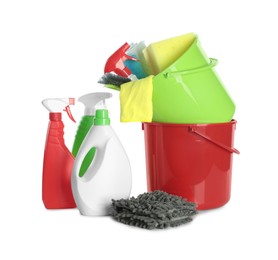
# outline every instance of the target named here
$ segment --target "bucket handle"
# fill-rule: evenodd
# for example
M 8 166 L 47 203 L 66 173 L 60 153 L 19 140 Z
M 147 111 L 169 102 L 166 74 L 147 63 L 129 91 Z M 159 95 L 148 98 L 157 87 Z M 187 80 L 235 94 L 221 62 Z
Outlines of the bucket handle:
M 212 139 L 209 137 L 203 134 L 202 134 L 192 127 L 189 127 L 189 131 L 198 135 L 209 141 L 218 146 L 230 152 L 230 153 L 234 153 L 239 154 L 241 153 L 236 149 L 225 145 Z
M 197 68 L 185 70 L 178 71 L 172 72 L 167 72 L 163 74 L 166 79 L 169 77 L 173 76 L 173 77 L 177 76 L 186 75 L 194 73 L 201 72 L 208 69 L 215 67 L 218 63 L 218 60 L 213 58 L 210 58 L 210 63 L 204 66 Z

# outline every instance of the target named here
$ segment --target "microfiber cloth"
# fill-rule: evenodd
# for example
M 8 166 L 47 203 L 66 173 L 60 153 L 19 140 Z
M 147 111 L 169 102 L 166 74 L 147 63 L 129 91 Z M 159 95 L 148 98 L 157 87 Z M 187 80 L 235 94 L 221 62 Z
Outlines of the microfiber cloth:
M 152 122 L 153 111 L 152 100 L 153 85 L 152 83 L 153 75 L 152 75 L 145 78 L 125 83 L 121 85 L 120 94 L 120 101 L 121 111 L 120 122 Z
M 136 198 L 132 197 L 129 199 L 112 200 L 112 215 L 115 220 L 125 224 L 147 229 L 161 229 L 169 227 L 175 227 L 188 222 L 192 221 L 192 217 L 197 214 L 196 205 L 195 203 L 187 201 L 187 200 L 179 196 L 174 195 L 158 190 L 141 194 Z

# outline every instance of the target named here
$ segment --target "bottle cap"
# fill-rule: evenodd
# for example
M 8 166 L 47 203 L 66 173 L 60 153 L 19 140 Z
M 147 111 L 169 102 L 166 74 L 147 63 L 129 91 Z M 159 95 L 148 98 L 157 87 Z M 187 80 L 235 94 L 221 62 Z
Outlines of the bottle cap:
M 110 119 L 108 115 L 108 110 L 104 109 L 98 109 L 100 110 L 96 110 L 94 121 L 94 125 L 110 125 Z
M 84 115 L 96 116 L 95 115 L 95 110 L 97 110 L 96 105 L 103 101 L 102 104 L 101 109 L 104 109 L 105 107 L 105 102 L 104 100 L 109 98 L 112 97 L 112 94 L 107 92 L 95 92 L 93 93 L 89 93 L 78 98 L 78 101 L 82 103 L 85 107 Z
M 75 99 L 73 98 L 47 98 L 49 99 L 44 99 L 42 102 L 43 105 L 49 112 L 54 114 L 50 115 L 50 119 L 56 121 L 54 120 L 61 120 L 61 118 L 59 119 L 60 115 L 53 115 L 55 114 L 58 114 L 64 111 L 66 112 L 70 119 L 74 122 L 76 122 L 73 117 L 70 109 L 70 105 L 74 105 L 75 103 Z

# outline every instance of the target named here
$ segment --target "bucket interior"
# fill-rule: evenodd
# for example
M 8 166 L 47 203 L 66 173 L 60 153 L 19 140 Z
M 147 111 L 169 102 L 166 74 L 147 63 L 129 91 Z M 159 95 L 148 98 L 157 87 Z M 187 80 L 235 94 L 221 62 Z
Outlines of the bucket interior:
M 189 33 L 187 34 L 171 38 L 157 42 L 151 44 L 143 50 L 144 63 L 148 67 L 144 69 L 150 73 L 148 74 L 156 75 L 160 73 L 170 66 L 180 58 L 191 46 L 197 37 L 194 33 Z

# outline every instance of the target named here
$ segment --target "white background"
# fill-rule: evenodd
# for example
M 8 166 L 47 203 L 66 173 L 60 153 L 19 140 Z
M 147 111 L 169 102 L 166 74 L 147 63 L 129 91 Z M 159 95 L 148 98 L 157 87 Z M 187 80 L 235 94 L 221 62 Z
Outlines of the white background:
M 151 259 L 250 259 L 254 257 L 261 259 L 278 259 L 277 243 L 278 155 L 277 101 L 278 49 L 277 27 L 278 21 L 276 1 L 195 1 L 126 1 L 122 0 L 114 1 L 9 1 L 1 0 L 0 5 L 0 87 L 1 95 L 0 106 L 1 124 L 0 147 L 1 161 L 0 200 L 1 204 L 0 229 L 0 259 Z M 48 97 L 76 97 L 90 92 L 107 90 L 96 82 L 103 73 L 103 67 L 108 56 L 125 42 L 137 42 L 145 39 L 146 44 L 192 31 L 197 33 L 208 56 L 219 59 L 219 64 L 216 69 L 237 106 L 234 118 L 238 120 L 234 146 L 242 152 L 234 156 L 232 192 L 231 202 L 219 209 L 202 212 L 189 224 L 167 230 L 151 231 L 131 227 L 115 222 L 109 217 L 82 217 L 77 209 L 50 211 L 44 208 L 41 198 L 41 185 L 43 154 L 49 113 L 41 106 L 41 100 Z M 113 98 L 107 102 L 113 127 L 118 134 L 129 156 L 133 172 L 133 182 L 132 195 L 136 196 L 146 190 L 144 138 L 140 123 L 119 123 L 119 98 L 117 92 L 108 90 L 113 93 Z M 73 123 L 64 115 L 66 145 L 71 148 L 77 125 Z M 71 110 L 78 121 L 84 109 L 78 104 Z

